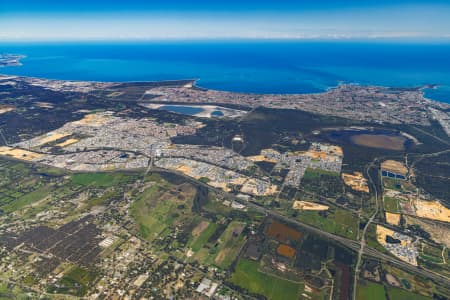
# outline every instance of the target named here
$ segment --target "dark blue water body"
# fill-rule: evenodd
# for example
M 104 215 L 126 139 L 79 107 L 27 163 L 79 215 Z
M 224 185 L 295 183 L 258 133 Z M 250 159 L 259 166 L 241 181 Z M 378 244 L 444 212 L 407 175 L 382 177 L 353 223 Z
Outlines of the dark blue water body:
M 188 106 L 168 105 L 163 105 L 165 106 L 161 106 L 159 109 L 173 112 L 188 115 L 194 115 L 199 113 L 203 111 L 203 109 L 199 107 L 192 106 Z
M 10 53 L 27 55 L 21 67 L 9 67 L 0 69 L 0 73 L 58 79 L 109 81 L 143 81 L 199 78 L 199 85 L 207 88 L 243 92 L 268 93 L 308 93 L 321 92 L 342 82 L 401 87 L 410 87 L 428 84 L 439 84 L 440 88 L 425 91 L 427 96 L 439 101 L 450 102 L 450 43 L 432 43 L 340 42 L 293 41 L 169 41 L 165 42 L 89 43 L 0 43 L 0 53 Z
M 223 112 L 218 110 L 216 110 L 212 112 L 211 115 L 212 116 L 216 117 L 220 117 L 224 116 Z

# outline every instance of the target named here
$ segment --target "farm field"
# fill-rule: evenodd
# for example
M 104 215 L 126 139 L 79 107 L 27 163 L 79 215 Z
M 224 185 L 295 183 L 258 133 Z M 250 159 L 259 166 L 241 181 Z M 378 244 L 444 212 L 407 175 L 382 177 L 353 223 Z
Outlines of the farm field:
M 429 300 L 433 299 L 431 297 L 427 297 L 422 295 L 410 292 L 406 290 L 395 288 L 388 287 L 387 289 L 389 297 L 390 300 L 405 300 L 403 299 L 412 300 Z
M 75 174 L 71 176 L 72 183 L 79 185 L 85 186 L 108 187 L 114 186 L 122 182 L 126 181 L 130 181 L 135 178 L 133 176 L 120 173 L 78 173 L 80 174 Z
M 231 282 L 246 289 L 252 293 L 260 294 L 271 300 L 299 299 L 301 292 L 303 289 L 303 284 L 296 283 L 263 273 L 258 271 L 258 263 L 247 259 L 240 259 L 231 278 Z
M 213 235 L 217 228 L 217 224 L 215 223 L 210 223 L 208 222 L 205 229 L 199 234 L 197 236 L 193 236 L 189 244 L 189 247 L 191 247 L 192 251 L 196 252 L 200 250 L 207 242 L 209 238 Z
M 363 281 L 358 285 L 357 292 L 357 299 L 372 300 L 381 300 L 386 299 L 384 287 L 383 285 L 367 281 Z
M 334 210 L 328 210 L 325 216 L 316 211 L 305 211 L 299 214 L 298 218 L 302 221 L 309 224 L 319 228 L 325 231 L 346 237 L 354 239 L 356 238 L 358 230 L 358 220 L 351 212 L 338 208 Z
M 246 224 L 241 222 L 233 221 L 228 226 L 218 240 L 219 245 L 217 249 L 217 255 L 214 260 L 215 264 L 224 269 L 229 267 L 239 253 L 240 250 L 246 241 L 246 237 L 242 233 L 245 228 Z
M 144 190 L 131 205 L 130 212 L 137 225 L 140 235 L 147 240 L 151 241 L 158 237 L 165 229 L 179 224 L 183 224 L 185 220 L 192 216 L 191 212 L 192 202 L 195 192 L 195 188 L 187 183 L 177 187 L 164 181 L 161 183 L 156 183 Z

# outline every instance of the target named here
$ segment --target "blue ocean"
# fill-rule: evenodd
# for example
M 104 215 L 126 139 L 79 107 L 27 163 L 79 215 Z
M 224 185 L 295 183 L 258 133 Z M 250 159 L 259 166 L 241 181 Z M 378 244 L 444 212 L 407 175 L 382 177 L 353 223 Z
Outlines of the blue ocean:
M 108 81 L 146 81 L 197 78 L 200 86 L 207 88 L 232 91 L 262 93 L 310 93 L 321 92 L 342 82 L 369 85 L 377 85 L 401 87 L 410 87 L 428 84 L 438 84 L 439 88 L 427 90 L 425 94 L 429 98 L 450 103 L 450 43 L 372 42 L 337 41 L 333 42 L 303 41 L 170 41 L 158 42 L 148 42 L 32 43 L 0 43 L 0 53 L 22 54 L 27 56 L 22 60 L 23 66 L 0 68 L 0 73 L 57 79 Z

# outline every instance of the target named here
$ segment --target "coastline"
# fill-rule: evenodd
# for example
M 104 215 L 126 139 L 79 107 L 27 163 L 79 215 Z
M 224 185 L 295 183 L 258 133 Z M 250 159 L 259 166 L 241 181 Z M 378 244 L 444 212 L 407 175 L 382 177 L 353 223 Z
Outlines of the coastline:
M 426 84 L 419 86 L 403 87 L 363 84 L 356 82 L 348 82 L 340 81 L 336 86 L 330 86 L 319 92 L 311 93 L 267 93 L 247 92 L 243 92 L 221 89 L 213 89 L 197 84 L 202 78 L 185 78 L 165 80 L 148 80 L 112 81 L 90 80 L 75 80 L 59 79 L 19 75 L 9 74 L 0 72 L 0 77 L 15 78 L 21 78 L 33 80 L 42 80 L 56 82 L 86 83 L 99 84 L 108 84 L 112 85 L 125 84 L 165 84 L 169 83 L 177 84 L 181 82 L 186 82 L 186 88 L 194 88 L 205 91 L 211 91 L 228 93 L 232 93 L 238 95 L 267 96 L 294 96 L 321 95 L 346 86 L 368 88 L 391 89 L 404 89 L 420 91 L 424 100 L 440 103 L 450 108 L 450 102 L 436 100 L 425 96 L 426 89 L 427 90 L 437 89 L 443 85 L 435 84 Z
M 436 83 L 441 87 L 431 91 L 425 91 L 426 98 L 434 101 L 450 103 L 450 60 L 448 56 L 450 45 L 412 44 L 383 44 L 370 42 L 346 43 L 295 42 L 285 43 L 274 41 L 235 42 L 231 41 L 213 42 L 205 41 L 194 43 L 172 41 L 155 43 L 94 43 L 86 42 L 79 44 L 56 43 L 42 44 L 24 44 L 16 43 L 2 44 L 2 52 L 22 54 L 28 55 L 21 68 L 5 67 L 0 72 L 14 75 L 75 81 L 122 82 L 136 82 L 165 81 L 175 79 L 195 79 L 197 87 L 213 90 L 252 94 L 315 94 L 327 92 L 343 84 L 356 84 L 364 86 L 405 87 L 411 88 Z

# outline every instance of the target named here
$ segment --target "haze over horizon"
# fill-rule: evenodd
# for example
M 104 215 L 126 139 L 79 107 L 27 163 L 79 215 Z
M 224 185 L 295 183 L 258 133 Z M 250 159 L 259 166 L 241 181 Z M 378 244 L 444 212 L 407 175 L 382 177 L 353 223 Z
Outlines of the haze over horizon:
M 384 39 L 403 40 L 407 39 L 432 40 L 450 40 L 450 2 L 441 0 L 423 1 L 415 0 L 383 1 L 360 1 L 346 0 L 337 2 L 328 0 L 316 1 L 286 1 L 274 3 L 270 1 L 207 1 L 150 1 L 132 0 L 120 3 L 105 1 L 78 1 L 74 4 L 48 0 L 40 1 L 8 1 L 0 0 L 0 41 L 106 40 L 200 39 L 226 39 L 230 38 L 253 39 Z

